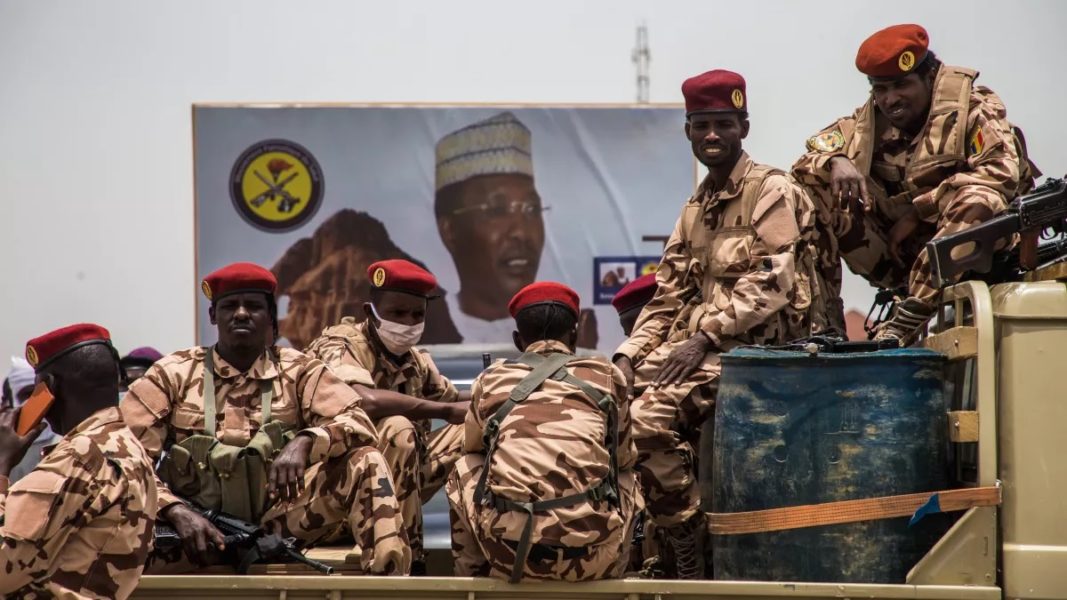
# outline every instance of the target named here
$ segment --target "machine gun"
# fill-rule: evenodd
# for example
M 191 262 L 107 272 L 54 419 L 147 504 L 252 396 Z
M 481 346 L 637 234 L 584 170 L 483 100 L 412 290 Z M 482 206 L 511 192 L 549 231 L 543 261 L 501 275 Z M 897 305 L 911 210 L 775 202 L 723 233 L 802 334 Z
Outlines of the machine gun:
M 206 510 L 194 505 L 189 506 L 203 516 L 223 534 L 224 538 L 226 561 L 235 566 L 239 574 L 246 574 L 253 563 L 261 562 L 298 562 L 309 566 L 325 574 L 330 574 L 334 571 L 332 567 L 304 556 L 298 549 L 294 538 L 283 538 L 277 533 L 268 534 L 263 527 L 216 510 Z M 157 522 L 154 533 L 155 549 L 162 553 L 172 552 L 180 549 L 182 542 L 176 531 L 168 525 Z
M 1039 240 L 1048 229 L 1060 234 L 1067 233 L 1067 180 L 1051 178 L 1032 192 L 1013 201 L 1008 210 L 986 222 L 957 233 L 930 241 L 926 245 L 934 280 L 940 288 L 953 284 L 966 272 L 980 276 L 990 274 L 996 266 L 999 272 L 994 276 L 1005 277 L 1035 269 L 1060 257 L 1067 248 L 1067 244 L 1060 242 L 1039 246 Z M 1021 241 L 1017 249 L 1006 252 L 997 252 L 996 245 L 1001 242 L 1010 242 L 1015 234 L 1019 234 Z

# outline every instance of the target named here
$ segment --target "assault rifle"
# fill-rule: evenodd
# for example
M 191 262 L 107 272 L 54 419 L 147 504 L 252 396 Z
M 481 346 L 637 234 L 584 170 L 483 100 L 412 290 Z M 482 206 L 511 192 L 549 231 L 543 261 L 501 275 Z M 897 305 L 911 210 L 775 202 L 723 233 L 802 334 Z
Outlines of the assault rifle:
M 268 534 L 263 527 L 216 510 L 206 510 L 194 505 L 188 505 L 204 517 L 224 535 L 226 561 L 235 566 L 239 574 L 246 574 L 253 563 L 261 562 L 298 562 L 309 566 L 325 574 L 330 574 L 334 571 L 332 567 L 304 556 L 298 549 L 294 538 L 283 538 L 277 533 Z M 182 542 L 176 531 L 168 525 L 157 522 L 154 533 L 155 550 L 162 553 L 180 551 Z
M 1028 194 L 1013 201 L 1008 210 L 984 223 L 969 228 L 963 231 L 927 242 L 926 247 L 935 281 L 939 288 L 955 283 L 962 274 L 972 273 L 978 276 L 989 274 L 997 267 L 996 276 L 1008 278 L 1037 268 L 1061 257 L 1067 248 L 1067 244 L 1060 242 L 1039 246 L 1039 240 L 1049 228 L 1058 234 L 1067 233 L 1067 181 L 1050 177 L 1046 182 Z M 1006 252 L 997 252 L 996 245 L 1001 242 L 1010 242 L 1014 234 L 1019 234 L 1021 241 L 1017 249 Z

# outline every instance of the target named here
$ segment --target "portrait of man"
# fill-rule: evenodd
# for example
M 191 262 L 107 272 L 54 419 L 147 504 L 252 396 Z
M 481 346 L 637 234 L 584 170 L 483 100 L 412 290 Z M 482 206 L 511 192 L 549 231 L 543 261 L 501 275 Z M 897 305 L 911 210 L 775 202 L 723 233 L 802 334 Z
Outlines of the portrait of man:
M 535 186 L 530 130 L 510 112 L 503 112 L 448 134 L 439 141 L 435 150 L 435 213 L 440 236 L 454 263 L 460 284 L 458 292 L 446 296 L 451 316 L 464 339 L 472 341 L 509 341 L 513 325 L 507 306 L 510 299 L 521 289 L 536 279 L 545 240 L 543 213 L 545 208 Z

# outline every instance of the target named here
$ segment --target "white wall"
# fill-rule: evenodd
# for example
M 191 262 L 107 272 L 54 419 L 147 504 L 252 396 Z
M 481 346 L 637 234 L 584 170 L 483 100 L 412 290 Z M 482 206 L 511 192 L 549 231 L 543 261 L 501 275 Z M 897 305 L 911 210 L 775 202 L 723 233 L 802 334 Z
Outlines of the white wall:
M 920 22 L 929 29 L 933 47 L 945 61 L 981 69 L 983 82 L 1003 96 L 1012 119 L 1026 129 L 1032 155 L 1050 175 L 1067 172 L 1067 128 L 1060 113 L 1066 97 L 1067 3 L 1054 1 L 834 2 L 668 2 L 541 0 L 533 2 L 407 0 L 403 2 L 257 0 L 109 1 L 0 0 L 0 250 L 4 290 L 0 297 L 0 355 L 20 354 L 25 339 L 54 327 L 85 319 L 109 326 L 121 351 L 147 343 L 167 352 L 194 342 L 194 298 L 190 104 L 199 101 L 444 101 L 623 102 L 634 98 L 634 73 L 629 58 L 636 23 L 645 19 L 650 29 L 653 101 L 680 101 L 679 86 L 683 78 L 717 66 L 737 70 L 748 78 L 753 126 L 747 149 L 759 160 L 786 167 L 801 153 L 806 137 L 865 100 L 866 82 L 852 65 L 857 45 L 872 31 L 895 22 Z M 867 294 L 854 286 L 856 303 Z

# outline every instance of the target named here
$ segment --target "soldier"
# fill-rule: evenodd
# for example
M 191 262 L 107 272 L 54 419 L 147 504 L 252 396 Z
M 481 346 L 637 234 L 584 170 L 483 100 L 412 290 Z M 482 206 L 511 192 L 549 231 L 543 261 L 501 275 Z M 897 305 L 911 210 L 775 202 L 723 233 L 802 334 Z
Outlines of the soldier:
M 611 303 L 618 313 L 621 325 L 625 335 L 630 335 L 643 308 L 653 297 L 657 288 L 655 273 L 649 273 L 634 280 L 618 291 L 612 299 Z
M 542 282 L 525 287 L 510 301 L 509 310 L 515 319 L 514 344 L 525 353 L 518 360 L 498 362 L 475 380 L 465 427 L 464 453 L 447 481 L 457 576 L 490 575 L 516 582 L 523 578 L 575 581 L 621 576 L 628 561 L 633 518 L 641 508 L 633 468 L 636 453 L 631 439 L 629 406 L 623 376 L 604 359 L 574 357 L 579 310 L 577 293 L 560 283 Z
M 157 492 L 150 458 L 124 422 L 117 406 L 119 377 L 118 353 L 112 347 L 108 330 L 95 324 L 80 324 L 62 328 L 27 342 L 26 357 L 35 368 L 37 381 L 47 386 L 55 400 L 44 416 L 55 432 L 63 436 L 31 473 L 8 489 L 8 474 L 37 435 L 45 429 L 44 420 L 25 436 L 16 434 L 17 410 L 0 410 L 0 595 L 6 598 L 128 598 L 137 584 L 149 554 L 157 508 Z
M 206 276 L 201 287 L 211 303 L 209 314 L 218 331 L 218 343 L 212 347 L 196 347 L 171 354 L 156 362 L 130 389 L 120 405 L 126 421 L 154 459 L 163 456 L 159 469 L 160 516 L 175 527 L 189 560 L 202 564 L 212 561 L 210 548 L 224 549 L 221 532 L 185 503 L 190 502 L 259 523 L 285 537 L 295 537 L 308 547 L 348 527 L 360 551 L 363 572 L 375 574 L 407 574 L 411 558 L 387 464 L 377 448 L 375 429 L 359 405 L 359 396 L 320 361 L 292 349 L 265 345 L 269 332 L 276 331 L 275 278 L 269 271 L 251 263 L 234 263 Z M 160 570 L 174 571 L 189 567 L 176 556 L 166 556 Z
M 871 84 L 871 98 L 851 116 L 840 119 L 807 141 L 808 152 L 793 165 L 793 174 L 813 192 L 818 212 L 820 270 L 832 297 L 841 293 L 840 257 L 844 258 L 850 269 L 874 284 L 888 289 L 907 288 L 907 296 L 896 303 L 891 317 L 877 330 L 876 339 L 894 339 L 905 345 L 932 315 L 938 290 L 932 281 L 928 257 L 923 250 L 925 243 L 985 221 L 1005 209 L 1008 201 L 1033 186 L 1032 165 L 1025 159 L 1022 139 L 1006 119 L 1006 109 L 998 96 L 987 88 L 973 85 L 978 73 L 970 69 L 945 65 L 928 48 L 928 33 L 918 25 L 895 25 L 871 35 L 859 48 L 855 63 Z
M 720 369 L 719 354 L 741 345 L 774 344 L 808 335 L 814 255 L 809 246 L 814 220 L 812 203 L 782 171 L 752 162 L 741 146 L 749 130 L 745 80 L 736 73 L 717 69 L 689 79 L 681 86 L 687 107 L 685 131 L 696 157 L 710 172 L 684 207 L 657 271 L 657 292 L 642 312 L 629 339 L 616 351 L 616 364 L 632 386 L 636 382 L 633 416 L 641 486 L 654 524 L 663 531 L 674 551 L 678 578 L 699 578 L 703 567 L 698 545 L 702 527 L 692 445 L 686 441 L 709 413 L 715 397 Z
M 389 464 L 413 554 L 413 574 L 424 573 L 422 505 L 440 489 L 460 453 L 463 433 L 462 425 L 469 403 L 457 401 L 460 395 L 450 381 L 441 374 L 428 353 L 414 348 L 424 330 L 428 302 L 438 288 L 435 276 L 413 263 L 399 258 L 372 263 L 366 272 L 370 283 L 370 301 L 362 306 L 367 319 L 361 322 L 346 316 L 339 325 L 328 328 L 305 350 L 308 354 L 323 361 L 362 397 L 362 407 L 374 423 L 379 435 L 379 448 Z M 448 421 L 449 425 L 430 432 L 430 418 Z

